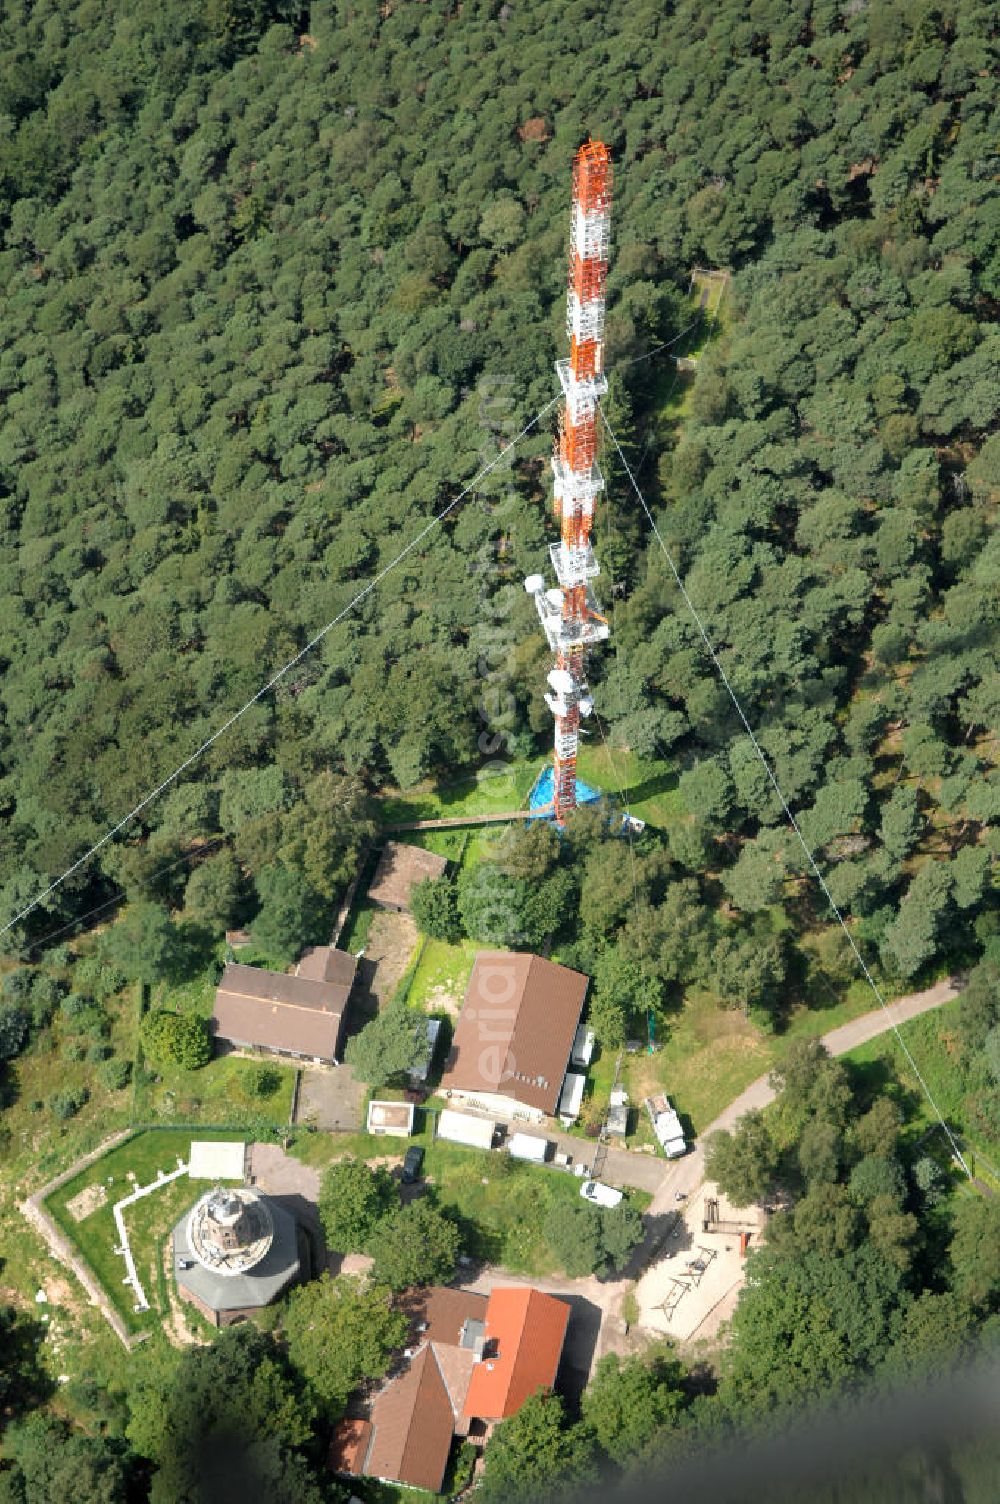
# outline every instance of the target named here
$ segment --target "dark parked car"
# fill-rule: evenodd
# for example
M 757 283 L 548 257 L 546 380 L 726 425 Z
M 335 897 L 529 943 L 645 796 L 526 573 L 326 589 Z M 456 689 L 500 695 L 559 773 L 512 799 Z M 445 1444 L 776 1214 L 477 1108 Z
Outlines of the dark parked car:
M 422 1165 L 425 1150 L 419 1145 L 413 1145 L 408 1149 L 404 1158 L 401 1174 L 401 1183 L 406 1184 L 412 1184 L 418 1179 Z

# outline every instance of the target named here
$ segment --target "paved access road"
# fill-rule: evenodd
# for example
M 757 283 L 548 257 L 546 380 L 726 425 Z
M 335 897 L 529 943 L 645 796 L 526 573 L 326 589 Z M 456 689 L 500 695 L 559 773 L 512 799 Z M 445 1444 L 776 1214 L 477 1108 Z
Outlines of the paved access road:
M 719 1130 L 731 1130 L 742 1115 L 751 1109 L 767 1107 L 777 1095 L 769 1084 L 768 1076 L 762 1076 L 745 1089 L 717 1118 L 704 1129 L 692 1151 L 682 1159 L 663 1166 L 662 1178 L 649 1209 L 649 1215 L 661 1214 L 675 1205 L 677 1193 L 691 1194 L 704 1180 L 704 1143 L 710 1134 Z M 950 977 L 921 992 L 908 995 L 849 1022 L 820 1037 L 832 1056 L 839 1056 L 907 1021 L 957 997 L 960 991 L 959 978 Z
M 662 1155 L 624 1148 L 608 1147 L 599 1178 L 619 1186 L 627 1186 L 653 1193 L 660 1187 L 666 1165 Z M 570 1155 L 574 1165 L 585 1165 L 589 1168 L 593 1165 L 598 1148 L 597 1141 L 556 1131 L 529 1128 L 527 1131 L 556 1144 L 558 1152 Z

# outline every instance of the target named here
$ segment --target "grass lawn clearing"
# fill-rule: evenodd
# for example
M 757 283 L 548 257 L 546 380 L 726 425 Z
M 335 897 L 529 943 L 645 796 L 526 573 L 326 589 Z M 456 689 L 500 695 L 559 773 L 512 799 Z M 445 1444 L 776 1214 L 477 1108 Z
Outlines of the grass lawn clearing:
M 668 828 L 685 818 L 688 813 L 678 793 L 678 770 L 673 762 L 665 759 L 642 759 L 634 752 L 608 745 L 604 740 L 581 747 L 578 757 L 579 774 L 583 781 L 609 794 L 619 796 L 623 786 L 629 812 L 653 826 Z
M 482 948 L 481 943 L 467 939 L 455 944 L 429 938 L 424 945 L 412 979 L 407 997 L 408 1006 L 425 1009 L 430 1012 L 442 1010 L 456 1014 L 461 1007 L 476 952 Z
M 696 1134 L 702 1132 L 741 1091 L 780 1062 L 794 1040 L 821 1036 L 845 1023 L 876 1010 L 878 1005 L 868 985 L 860 979 L 850 983 L 838 1001 L 822 1008 L 795 1007 L 782 1034 L 768 1034 L 736 1009 L 724 1008 L 713 993 L 693 991 L 688 994 L 682 1011 L 668 1022 L 662 1047 L 651 1057 L 645 1054 L 626 1057 L 625 1084 L 635 1104 L 653 1089 L 666 1090 L 683 1118 L 687 1117 Z M 637 1142 L 643 1142 L 641 1121 Z
M 412 845 L 448 858 L 453 863 L 460 862 L 465 844 L 468 838 L 468 832 L 460 828 L 452 829 L 414 831 L 400 833 L 405 845 Z
M 298 1127 L 290 1132 L 287 1148 L 288 1154 L 308 1166 L 321 1169 L 336 1159 L 349 1155 L 363 1159 L 376 1155 L 393 1153 L 397 1146 L 401 1157 L 411 1140 L 386 1137 L 378 1138 L 365 1132 L 351 1133 L 341 1132 L 331 1133 L 320 1130 L 310 1131 Z M 400 1094 L 382 1091 L 373 1094 L 381 1100 L 392 1099 Z M 368 1112 L 366 1099 L 363 1120 Z
M 433 1112 L 424 1110 L 417 1115 L 418 1132 L 407 1139 L 386 1139 L 368 1135 L 301 1135 L 294 1140 L 290 1152 L 305 1163 L 320 1167 L 348 1153 L 367 1160 L 403 1152 L 414 1143 L 425 1147 L 423 1176 L 434 1188 L 442 1208 L 462 1226 L 467 1250 L 474 1258 L 501 1265 L 512 1272 L 537 1278 L 562 1272 L 543 1230 L 553 1208 L 573 1206 L 579 1200 L 580 1180 L 562 1171 L 511 1159 L 505 1152 L 476 1150 L 432 1139 Z M 628 1200 L 642 1212 L 649 1205 L 650 1196 L 631 1190 Z
M 289 1123 L 296 1069 L 265 1056 L 255 1059 L 226 1055 L 216 1057 L 200 1069 L 192 1071 L 176 1065 L 147 1062 L 146 1068 L 159 1079 L 152 1081 L 143 1080 L 136 1088 L 135 1118 L 140 1121 L 222 1124 L 246 1123 L 248 1130 L 258 1131 L 264 1127 L 280 1127 Z M 255 1090 L 256 1074 L 264 1065 L 277 1083 L 273 1090 L 261 1097 Z
M 163 1241 L 184 1211 L 208 1188 L 208 1183 L 183 1176 L 125 1210 L 124 1215 L 133 1257 L 152 1311 L 141 1313 L 133 1312 L 134 1297 L 130 1287 L 123 1286 L 125 1261 L 113 1252 L 118 1240 L 112 1204 L 156 1179 L 158 1171 L 175 1171 L 178 1157 L 188 1160 L 192 1137 L 233 1139 L 233 1132 L 149 1129 L 120 1144 L 49 1196 L 45 1208 L 83 1255 L 131 1332 L 147 1330 L 154 1318 L 169 1315 L 169 1307 L 163 1305 L 165 1285 L 159 1271 Z M 88 1188 L 104 1186 L 107 1198 L 102 1206 L 76 1222 L 67 1205 Z M 130 1171 L 137 1177 L 134 1183 L 127 1178 Z
M 384 796 L 378 801 L 377 816 L 381 824 L 390 825 L 425 819 L 498 813 L 515 810 L 523 806 L 538 771 L 540 759 L 512 761 L 506 764 L 492 763 L 479 773 L 445 786 L 422 785 L 409 792 L 395 791 Z
M 355 901 L 338 942 L 339 949 L 355 954 L 366 946 L 372 921 L 378 910 L 366 897 Z
M 503 770 L 486 772 L 445 787 L 423 786 L 409 793 L 392 792 L 378 801 L 378 820 L 388 826 L 413 820 L 501 813 L 524 808 L 531 788 L 547 760 L 545 754 L 508 763 Z M 611 795 L 618 795 L 624 779 L 632 812 L 654 825 L 668 827 L 687 815 L 677 790 L 678 772 L 674 763 L 665 759 L 642 758 L 628 749 L 610 748 L 602 741 L 580 747 L 578 768 L 582 780 Z M 455 851 L 429 844 L 428 849 L 438 850 L 451 857 Z M 404 841 L 430 833 L 400 833 Z
M 969 1088 L 963 1076 L 959 1060 L 958 1018 L 961 1002 L 958 998 L 900 1025 L 901 1034 L 946 1121 L 959 1138 L 967 1159 L 974 1159 L 974 1173 L 991 1182 L 1000 1176 L 1000 1140 L 986 1133 L 980 1123 L 970 1121 Z M 893 1032 L 875 1038 L 849 1052 L 845 1060 L 863 1070 L 896 1078 L 902 1086 L 908 1133 L 916 1137 L 935 1127 L 943 1140 L 938 1120 Z
M 626 1057 L 625 1078 L 632 1100 L 641 1108 L 644 1097 L 658 1090 L 666 1090 L 678 1112 L 689 1120 L 696 1134 L 704 1129 L 732 1099 L 773 1064 L 775 1040 L 743 1017 L 742 1011 L 723 1008 L 714 995 L 706 992 L 689 992 L 682 1012 L 671 1022 L 663 1047 L 651 1056 L 647 1052 Z M 649 1126 L 644 1113 L 639 1122 Z

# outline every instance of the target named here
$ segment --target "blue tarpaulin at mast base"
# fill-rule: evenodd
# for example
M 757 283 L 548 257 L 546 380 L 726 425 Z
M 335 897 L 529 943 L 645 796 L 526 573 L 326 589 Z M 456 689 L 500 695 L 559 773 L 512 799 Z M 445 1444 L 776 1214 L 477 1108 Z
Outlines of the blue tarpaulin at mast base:
M 554 814 L 553 804 L 554 796 L 554 775 L 551 765 L 546 765 L 541 771 L 529 795 L 529 809 L 532 813 L 530 818 L 552 818 Z M 602 797 L 601 791 L 597 790 L 580 780 L 576 782 L 576 800 L 578 805 L 596 801 Z

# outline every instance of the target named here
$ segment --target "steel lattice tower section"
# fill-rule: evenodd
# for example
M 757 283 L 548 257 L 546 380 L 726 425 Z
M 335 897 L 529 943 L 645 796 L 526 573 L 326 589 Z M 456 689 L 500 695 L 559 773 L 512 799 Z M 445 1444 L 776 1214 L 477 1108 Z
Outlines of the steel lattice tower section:
M 553 458 L 555 513 L 560 522 L 561 539 L 549 549 L 559 589 L 545 590 L 542 575 L 532 575 L 524 586 L 534 598 L 556 664 L 547 677 L 551 692 L 544 697 L 555 718 L 553 804 L 555 819 L 561 824 L 577 803 L 576 766 L 581 721 L 594 709 L 585 678 L 586 649 L 609 636 L 608 622 L 599 612 L 590 581 L 600 573 L 590 540 L 596 498 L 605 484 L 596 463 L 598 399 L 608 390 L 603 368 L 606 277 L 610 236 L 611 154 L 603 143 L 590 141 L 579 149 L 574 160 L 567 313 L 570 358 L 555 363 L 565 400 L 557 448 Z

